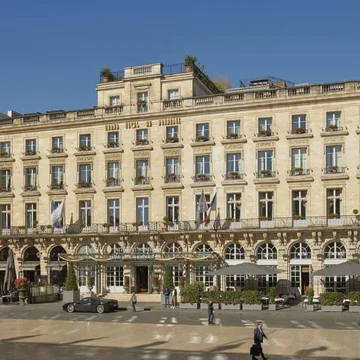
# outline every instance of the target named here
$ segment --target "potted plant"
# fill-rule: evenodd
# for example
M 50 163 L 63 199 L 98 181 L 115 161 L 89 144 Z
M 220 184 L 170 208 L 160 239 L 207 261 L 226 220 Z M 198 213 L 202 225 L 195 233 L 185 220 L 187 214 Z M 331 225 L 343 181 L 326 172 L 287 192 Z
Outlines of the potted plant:
M 260 135 L 263 136 L 271 136 L 271 131 L 269 130 L 264 129 L 260 131 Z
M 158 276 L 154 275 L 153 277 L 152 275 L 151 281 L 152 285 L 153 293 L 158 294 L 160 290 L 160 280 Z
M 229 136 L 230 139 L 238 139 L 239 135 L 240 134 L 234 133 L 230 133 Z
M 348 295 L 348 297 L 350 301 L 349 308 L 349 312 L 360 312 L 360 291 L 356 291 L 354 292 L 350 292 Z
M 301 127 L 299 127 L 295 129 L 295 133 L 297 134 L 301 134 L 305 133 L 305 129 Z
M 35 151 L 28 149 L 25 151 L 25 155 L 30 156 L 30 155 L 34 155 L 35 153 Z
M 179 142 L 179 140 L 177 136 L 170 136 L 169 138 L 168 136 L 166 142 L 169 143 L 175 143 Z
M 110 148 L 114 148 L 118 146 L 117 142 L 111 141 L 107 143 L 107 147 Z
M 68 266 L 67 275 L 65 285 L 65 289 L 63 292 L 63 302 L 65 303 L 70 302 L 74 302 L 80 299 L 80 292 L 77 285 L 77 281 L 73 263 L 69 261 Z
M 106 83 L 110 81 L 114 81 L 115 78 L 113 73 L 110 67 L 103 67 L 101 70 L 101 75 L 103 84 L 104 83 Z
M 328 166 L 328 171 L 331 173 L 337 173 L 338 171 L 338 167 L 336 166 L 330 166 L 329 168 Z
M 9 153 L 7 152 L 0 152 L 0 157 L 8 157 L 9 155 Z
M 137 145 L 146 145 L 148 144 L 148 140 L 146 139 L 137 139 L 136 144 Z
M 197 174 L 197 176 L 196 176 L 199 181 L 204 181 L 208 180 L 208 178 L 206 174 Z
M 271 171 L 266 169 L 262 169 L 264 170 L 261 170 L 261 174 L 265 177 L 270 176 L 271 175 Z
M 238 179 L 239 177 L 239 173 L 235 171 L 229 173 L 230 177 L 234 179 Z
M 259 220 L 262 221 L 267 221 L 268 219 L 268 217 L 266 216 L 259 216 Z
M 342 306 L 343 302 L 343 294 L 338 292 L 331 292 L 327 293 L 324 293 L 320 295 L 320 299 L 321 309 L 323 311 L 342 312 L 343 308 Z
M 60 148 L 58 147 L 52 147 L 52 148 L 51 152 L 54 153 L 60 153 Z
M 35 189 L 34 185 L 30 184 L 25 184 L 24 189 L 26 191 L 31 191 L 35 190 Z
M 195 56 L 190 55 L 186 55 L 184 59 L 185 67 L 185 71 L 188 72 L 192 72 L 196 62 L 198 61 L 198 58 Z
M 243 310 L 262 310 L 262 303 L 261 299 L 262 295 L 260 291 L 254 290 L 246 290 L 242 292 L 243 306 Z
M 303 173 L 303 169 L 301 168 L 295 168 L 294 171 L 295 175 L 302 175 Z
M 278 310 L 277 309 L 275 300 L 276 298 L 277 292 L 275 287 L 271 287 L 269 290 L 268 296 L 269 300 L 269 310 L 274 311 Z
M 294 214 L 293 216 L 293 220 L 301 220 L 302 219 L 301 215 L 297 214 Z
M 90 150 L 90 147 L 86 145 L 80 145 L 79 147 L 79 151 L 86 151 Z
M 116 180 L 115 177 L 109 177 L 107 180 L 107 182 L 108 186 L 113 185 L 114 185 Z
M 309 311 L 314 311 L 314 306 L 313 302 L 314 294 L 314 289 L 311 287 L 310 287 L 306 290 L 306 294 L 308 302 L 307 302 L 306 306 L 306 310 Z
M 197 136 L 196 138 L 196 142 L 203 142 L 208 141 L 208 138 L 204 136 L 200 135 L 202 136 Z
M 173 223 L 172 222 L 169 218 L 170 217 L 164 216 L 163 219 L 165 225 L 169 225 Z
M 233 222 L 234 221 L 233 217 L 229 217 L 229 216 L 224 219 L 228 222 Z
M 181 292 L 181 299 L 180 308 L 191 309 L 196 309 L 200 307 L 201 296 L 203 292 L 204 286 L 205 285 L 201 282 L 193 282 L 195 283 L 185 285 L 182 289 Z
M 338 214 L 335 213 L 331 213 L 327 216 L 331 219 L 333 219 L 338 218 Z
M 334 131 L 338 129 L 338 126 L 335 124 L 330 124 L 329 127 L 330 130 Z
M 28 282 L 27 278 L 23 277 L 17 278 L 14 282 L 15 289 L 18 291 L 19 295 L 19 302 L 21 305 L 25 305 L 25 299 L 27 298 Z
M 89 187 L 89 183 L 83 180 L 82 179 L 79 183 L 79 187 L 81 188 L 85 188 Z

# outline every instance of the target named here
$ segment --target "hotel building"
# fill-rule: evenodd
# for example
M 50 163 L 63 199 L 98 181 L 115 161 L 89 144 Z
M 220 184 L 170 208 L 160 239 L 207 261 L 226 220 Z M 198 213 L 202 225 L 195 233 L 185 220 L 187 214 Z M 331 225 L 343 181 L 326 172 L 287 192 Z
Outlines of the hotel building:
M 72 261 L 76 267 L 80 289 L 85 293 L 92 277 L 96 293 L 152 292 L 154 278 L 162 279 L 165 263 L 172 266 L 175 286 L 179 286 L 181 275 L 188 281 L 203 281 L 207 287 L 216 286 L 222 289 L 244 287 L 244 276 L 208 277 L 207 272 L 226 263 L 252 262 L 285 270 L 276 276 L 258 277 L 258 288 L 265 291 L 277 282 L 286 288 L 281 291 L 302 293 L 312 283 L 317 293 L 327 290 L 347 290 L 347 277 L 315 278 L 312 271 L 354 258 L 359 251 L 358 216 L 360 189 L 360 80 L 325 84 L 294 84 L 273 78 L 255 79 L 248 84 L 222 92 L 198 67 L 156 64 L 128 67 L 110 79 L 104 77 L 96 86 L 98 106 L 88 109 L 22 114 L 12 111 L 0 115 L 0 281 L 4 277 L 8 248 L 13 249 L 17 273 L 35 282 L 40 278 L 59 283 L 63 283 L 67 262 Z M 209 203 L 216 192 L 217 202 L 207 225 L 203 213 L 197 222 L 197 204 L 203 191 Z M 58 226 L 51 226 L 51 212 L 64 201 L 63 217 Z

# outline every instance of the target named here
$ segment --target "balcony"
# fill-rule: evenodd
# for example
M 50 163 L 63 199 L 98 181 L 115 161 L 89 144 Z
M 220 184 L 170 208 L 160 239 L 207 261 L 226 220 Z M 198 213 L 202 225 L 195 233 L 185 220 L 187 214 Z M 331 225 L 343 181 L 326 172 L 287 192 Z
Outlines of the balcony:
M 290 134 L 285 137 L 289 140 L 290 139 L 308 138 L 312 138 L 313 136 L 311 130 L 301 127 L 291 129 L 288 133 Z
M 39 152 L 35 150 L 27 150 L 21 154 L 23 154 L 23 157 L 20 158 L 23 160 L 37 160 L 41 158 Z
M 94 117 L 95 115 L 95 109 L 85 109 L 83 110 L 79 110 L 76 112 L 76 116 L 79 118 L 90 117 Z
M 164 111 L 169 110 L 178 109 L 183 107 L 183 100 L 181 99 L 177 99 L 175 100 L 163 100 L 163 109 Z
M 49 188 L 51 190 L 64 190 L 64 186 L 65 187 L 63 183 L 54 183 L 50 185 Z
M 345 173 L 346 169 L 346 167 L 331 166 L 327 166 L 327 167 L 322 170 L 324 170 L 324 174 L 338 174 Z
M 210 145 L 212 146 L 215 145 L 215 141 L 211 138 L 206 136 L 200 135 L 201 136 L 197 136 L 190 144 L 191 147 L 207 146 Z
M 232 171 L 233 172 L 229 172 L 225 174 L 224 175 L 224 179 L 227 180 L 242 180 L 244 175 L 243 173 Z
M 15 197 L 14 193 L 11 191 L 13 190 L 11 186 L 8 186 L 0 185 L 0 198 L 11 198 Z
M 179 143 L 179 139 L 178 136 L 170 136 L 166 138 L 166 144 L 170 144 Z
M 41 195 L 39 191 L 38 192 L 38 187 L 37 185 L 25 184 L 23 188 L 22 187 L 23 191 L 21 194 L 23 196 L 39 196 Z
M 118 178 L 118 179 L 114 177 L 109 177 L 104 181 L 105 183 L 105 187 L 102 191 L 105 193 L 109 193 L 120 192 L 124 191 L 122 185 L 122 180 Z
M 146 101 L 139 101 L 137 104 L 137 112 L 140 113 L 144 113 L 148 112 L 148 105 Z
M 320 134 L 321 137 L 335 136 L 342 135 L 348 135 L 349 133 L 346 127 L 339 126 L 335 124 L 329 124 Z
M 52 149 L 48 151 L 52 154 L 62 154 L 64 151 L 63 147 L 52 147 Z
M 136 146 L 145 146 L 149 145 L 149 140 L 147 139 L 137 139 L 136 142 Z
M 36 191 L 37 189 L 37 185 L 27 184 L 23 187 L 24 192 L 25 191 Z
M 256 135 L 255 133 L 253 140 L 254 142 L 269 141 L 279 140 L 279 138 L 277 135 L 277 133 L 273 132 L 270 130 L 260 130 Z
M 259 171 L 254 174 L 256 174 L 256 178 L 269 178 L 274 177 L 276 176 L 276 172 L 272 170 L 262 169 L 264 170 L 259 170 Z
M 310 169 L 299 168 L 296 168 L 289 170 L 289 175 L 292 176 L 306 176 L 310 175 Z
M 206 182 L 214 180 L 212 179 L 212 175 L 208 174 L 204 174 L 200 173 L 202 174 L 196 174 L 193 178 L 194 182 Z
M 9 158 L 11 157 L 11 153 L 9 152 L 0 152 L 0 161 L 3 159 Z
M 200 141 L 200 143 L 204 142 L 208 142 L 210 139 L 209 137 L 203 136 L 198 136 L 195 138 L 195 142 L 199 143 Z
M 61 183 L 53 183 L 49 185 L 48 186 L 49 189 L 47 193 L 49 195 L 67 195 L 66 186 L 64 183 L 60 182 Z
M 114 106 L 106 107 L 104 109 L 104 114 L 107 115 L 113 115 L 122 114 L 124 109 L 123 110 L 123 105 L 118 105 Z
M 75 149 L 78 150 L 76 151 L 83 152 L 92 151 L 93 149 L 93 147 L 91 146 L 85 145 L 81 145 Z
M 119 179 L 117 179 L 113 177 L 109 177 L 105 182 L 106 182 L 106 187 L 114 187 L 121 186 L 121 180 Z
M 327 167 L 323 169 L 323 171 L 324 175 L 320 178 L 323 180 L 332 179 L 348 179 L 349 177 L 349 175 L 347 173 L 347 167 L 331 166 L 327 166 Z
M 136 176 L 134 180 L 134 185 L 150 185 L 151 179 L 150 177 L 139 175 L 140 176 Z
M 179 174 L 169 173 L 171 174 L 167 174 L 164 179 L 165 183 L 180 183 L 180 176 Z
M 92 182 L 84 181 L 78 181 L 80 182 L 76 184 L 76 186 L 78 189 L 82 189 L 91 188 L 93 187 L 93 183 Z
M 87 145 L 80 145 L 80 146 L 76 148 L 76 152 L 73 154 L 76 156 L 90 155 L 94 155 L 96 154 L 95 149 L 93 146 Z

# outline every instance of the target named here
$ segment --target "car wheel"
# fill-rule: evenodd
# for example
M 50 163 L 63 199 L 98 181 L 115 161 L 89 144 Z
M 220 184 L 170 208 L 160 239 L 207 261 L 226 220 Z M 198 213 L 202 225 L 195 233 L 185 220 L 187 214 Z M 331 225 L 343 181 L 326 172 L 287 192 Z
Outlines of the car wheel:
M 72 313 L 75 311 L 75 308 L 73 304 L 69 304 L 67 307 L 67 312 Z
M 97 313 L 101 314 L 104 313 L 105 310 L 104 305 L 98 305 L 96 309 Z

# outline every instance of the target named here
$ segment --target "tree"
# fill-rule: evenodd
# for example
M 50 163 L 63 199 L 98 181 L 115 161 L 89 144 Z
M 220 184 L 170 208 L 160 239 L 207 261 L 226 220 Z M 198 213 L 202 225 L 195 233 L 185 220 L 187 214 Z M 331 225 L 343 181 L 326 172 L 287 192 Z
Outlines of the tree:
M 227 77 L 221 74 L 217 73 L 216 73 L 214 77 L 213 76 L 212 81 L 215 85 L 220 91 L 224 92 L 232 87 L 230 82 Z
M 164 279 L 163 283 L 164 289 L 167 288 L 171 289 L 170 290 L 174 289 L 173 276 L 172 272 L 172 268 L 170 265 L 166 265 L 165 268 L 164 275 Z
M 75 272 L 74 267 L 72 262 L 70 262 L 68 266 L 68 268 L 65 286 L 65 290 L 68 291 L 74 291 L 78 290 L 77 281 Z

